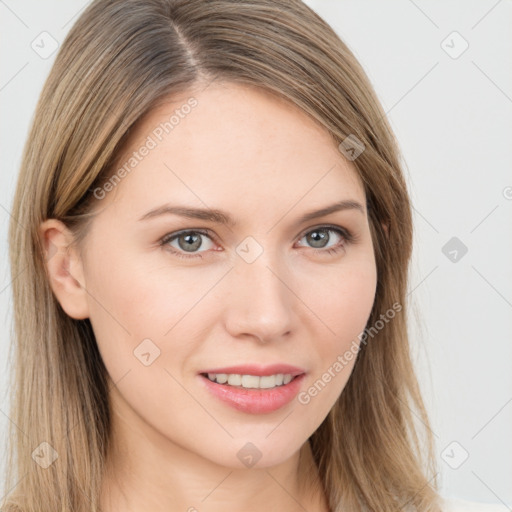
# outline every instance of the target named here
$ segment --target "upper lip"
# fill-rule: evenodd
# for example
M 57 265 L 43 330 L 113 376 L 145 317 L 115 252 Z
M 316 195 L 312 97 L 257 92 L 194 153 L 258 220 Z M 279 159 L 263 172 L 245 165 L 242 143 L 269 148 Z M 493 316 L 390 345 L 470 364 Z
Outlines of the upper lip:
M 298 367 L 286 364 L 259 365 L 253 364 L 248 365 L 241 365 L 226 367 L 209 369 L 199 372 L 205 374 L 209 373 L 218 374 L 239 374 L 243 375 L 266 376 L 278 374 L 291 374 L 293 377 L 305 373 L 305 371 Z

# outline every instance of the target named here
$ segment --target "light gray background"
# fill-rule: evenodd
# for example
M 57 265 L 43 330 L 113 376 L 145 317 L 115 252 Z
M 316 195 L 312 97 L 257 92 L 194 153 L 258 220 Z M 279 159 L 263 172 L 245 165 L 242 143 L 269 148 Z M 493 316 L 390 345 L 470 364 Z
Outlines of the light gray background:
M 444 496 L 512 506 L 512 287 L 512 65 L 512 1 L 466 0 L 437 2 L 433 0 L 307 0 L 309 4 L 332 25 L 362 63 L 376 89 L 401 146 L 415 214 L 415 242 L 409 296 L 419 318 L 411 317 L 411 339 L 424 395 L 432 420 Z M 7 428 L 9 393 L 6 380 L 11 314 L 11 292 L 7 253 L 7 228 L 21 153 L 39 93 L 56 54 L 44 59 L 30 47 L 33 42 L 48 49 L 51 43 L 45 31 L 60 43 L 87 2 L 77 0 L 29 1 L 0 0 L 0 49 L 2 60 L 0 79 L 1 136 L 0 157 L 0 256 L 2 263 L 0 287 L 0 436 Z M 457 246 L 442 248 L 455 236 Z M 467 246 L 467 254 L 461 255 L 460 244 Z

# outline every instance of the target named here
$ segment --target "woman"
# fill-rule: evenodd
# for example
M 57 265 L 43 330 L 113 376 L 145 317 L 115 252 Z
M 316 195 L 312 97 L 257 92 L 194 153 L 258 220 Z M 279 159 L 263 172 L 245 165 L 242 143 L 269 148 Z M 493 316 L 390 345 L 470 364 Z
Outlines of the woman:
M 14 298 L 16 357 L 11 439 L 11 460 L 6 489 L 11 489 L 2 511 L 143 511 L 183 510 L 440 511 L 443 504 L 438 494 L 433 442 L 409 354 L 406 321 L 407 270 L 412 246 L 411 210 L 394 137 L 366 75 L 350 51 L 325 22 L 299 0 L 110 0 L 93 2 L 80 17 L 62 45 L 40 99 L 19 175 L 10 228 L 10 252 Z M 417 415 L 426 429 L 420 433 L 412 416 Z

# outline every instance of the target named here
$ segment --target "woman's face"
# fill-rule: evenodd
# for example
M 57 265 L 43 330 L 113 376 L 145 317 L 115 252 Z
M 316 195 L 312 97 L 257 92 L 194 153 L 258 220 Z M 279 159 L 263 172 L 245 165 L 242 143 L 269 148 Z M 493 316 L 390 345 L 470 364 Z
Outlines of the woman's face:
M 225 467 L 273 466 L 295 454 L 327 415 L 346 384 L 354 364 L 358 339 L 372 310 L 376 286 L 376 269 L 363 188 L 351 163 L 346 160 L 324 130 L 299 111 L 265 92 L 235 84 L 214 85 L 182 96 L 150 113 L 131 136 L 128 150 L 121 156 L 110 184 L 95 190 L 99 211 L 86 240 L 82 263 L 83 297 L 104 363 L 116 386 L 112 388 L 112 406 L 130 434 L 166 454 L 179 447 Z M 348 206 L 317 216 L 309 215 L 345 201 Z M 209 380 L 207 374 L 220 374 L 218 384 Z M 262 386 L 264 390 L 242 386 Z

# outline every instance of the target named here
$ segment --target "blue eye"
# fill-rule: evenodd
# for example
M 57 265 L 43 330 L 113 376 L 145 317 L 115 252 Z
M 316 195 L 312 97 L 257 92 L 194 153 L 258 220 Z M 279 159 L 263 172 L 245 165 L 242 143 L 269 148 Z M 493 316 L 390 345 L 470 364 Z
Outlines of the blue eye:
M 182 231 L 165 235 L 158 243 L 163 246 L 173 254 L 181 258 L 203 258 L 202 254 L 195 251 L 204 246 L 202 236 L 213 242 L 213 236 L 209 230 L 197 230 L 196 229 Z M 335 254 L 345 249 L 346 245 L 355 241 L 355 236 L 347 230 L 333 226 L 321 226 L 309 230 L 302 235 L 299 240 L 307 237 L 314 246 L 308 249 L 319 249 L 315 253 Z M 341 241 L 330 247 L 326 246 L 331 240 L 331 235 L 328 233 L 334 233 L 341 238 Z M 171 245 L 173 241 L 178 241 L 178 247 Z

